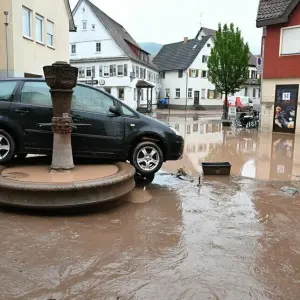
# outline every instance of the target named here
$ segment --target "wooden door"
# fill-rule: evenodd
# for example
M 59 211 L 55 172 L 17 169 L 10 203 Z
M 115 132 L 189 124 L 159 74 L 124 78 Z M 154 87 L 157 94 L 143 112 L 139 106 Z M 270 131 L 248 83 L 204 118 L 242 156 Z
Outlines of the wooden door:
M 194 105 L 199 105 L 199 98 L 200 94 L 199 96 L 199 91 L 194 91 Z

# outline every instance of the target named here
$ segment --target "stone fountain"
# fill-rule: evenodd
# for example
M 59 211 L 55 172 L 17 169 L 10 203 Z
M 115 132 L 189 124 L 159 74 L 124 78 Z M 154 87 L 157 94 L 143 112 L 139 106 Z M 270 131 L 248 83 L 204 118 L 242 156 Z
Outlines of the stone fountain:
M 88 124 L 74 124 L 71 115 L 71 110 L 73 90 L 77 82 L 78 69 L 70 66 L 67 62 L 57 62 L 52 65 L 44 67 L 44 73 L 47 85 L 49 86 L 52 99 L 53 111 L 52 123 L 37 124 L 37 126 L 48 127 L 52 127 L 53 135 L 53 142 L 52 161 L 51 166 L 45 164 L 45 159 L 40 157 L 29 158 L 24 161 L 24 164 L 18 165 L 13 164 L 4 166 L 0 166 L 0 203 L 11 206 L 17 206 L 30 208 L 49 209 L 84 206 L 114 200 L 130 192 L 135 186 L 134 176 L 136 171 L 131 165 L 123 162 L 119 162 L 114 164 L 91 164 L 74 166 L 72 151 L 71 136 L 72 131 L 81 126 L 91 126 Z

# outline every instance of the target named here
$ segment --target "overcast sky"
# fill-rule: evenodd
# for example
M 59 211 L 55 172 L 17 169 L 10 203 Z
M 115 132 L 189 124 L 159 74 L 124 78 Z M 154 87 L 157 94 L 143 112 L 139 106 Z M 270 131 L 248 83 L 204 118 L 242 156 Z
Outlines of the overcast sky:
M 217 29 L 218 23 L 228 23 L 232 22 L 242 30 L 242 34 L 244 38 L 248 43 L 253 54 L 260 54 L 261 30 L 256 28 L 255 23 L 258 5 L 259 0 L 157 0 L 145 1 L 137 0 L 90 0 L 113 19 L 124 26 L 137 42 L 155 42 L 165 44 L 183 40 L 184 35 L 190 38 L 195 38 L 201 22 L 202 26 L 214 29 Z M 78 0 L 70 0 L 72 10 Z

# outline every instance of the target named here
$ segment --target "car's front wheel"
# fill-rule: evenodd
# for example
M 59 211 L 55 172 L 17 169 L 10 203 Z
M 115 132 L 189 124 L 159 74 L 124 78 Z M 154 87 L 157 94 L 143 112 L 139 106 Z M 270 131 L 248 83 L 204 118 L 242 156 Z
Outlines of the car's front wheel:
M 142 175 L 148 175 L 156 173 L 160 169 L 162 165 L 164 160 L 162 151 L 158 145 L 152 142 L 150 142 L 146 141 L 139 144 L 134 149 L 131 161 L 137 172 L 141 174 Z
M 15 143 L 11 135 L 4 130 L 0 129 L 0 164 L 3 163 L 5 163 L 9 161 L 14 157 L 15 149 Z

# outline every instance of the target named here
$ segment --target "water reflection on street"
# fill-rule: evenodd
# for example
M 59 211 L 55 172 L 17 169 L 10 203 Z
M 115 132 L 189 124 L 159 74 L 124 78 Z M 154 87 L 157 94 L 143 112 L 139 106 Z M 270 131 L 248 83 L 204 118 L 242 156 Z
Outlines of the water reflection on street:
M 97 206 L 78 215 L 52 216 L 25 214 L 0 210 L 1 255 L 0 260 L 0 299 L 11 300 L 93 300 L 97 299 L 110 300 L 209 300 L 217 299 L 228 300 L 242 299 L 277 300 L 300 300 L 300 195 L 292 196 L 284 194 L 280 190 L 284 183 L 280 183 L 298 174 L 297 137 L 278 135 L 260 135 L 254 131 L 241 131 L 227 130 L 223 131 L 219 119 L 198 117 L 182 118 L 177 117 L 168 121 L 184 135 L 186 140 L 185 156 L 181 162 L 167 163 L 150 186 L 137 188 L 121 200 L 121 205 L 111 204 L 109 211 Z M 184 164 L 193 174 L 200 172 L 200 162 L 205 161 L 221 161 L 230 161 L 233 166 L 233 173 L 266 180 L 261 181 L 241 176 L 204 178 L 200 186 L 195 182 L 178 178 L 169 172 Z M 269 182 L 270 178 L 277 180 Z
M 194 175 L 200 174 L 202 170 L 201 165 L 202 162 L 230 162 L 232 166 L 231 174 L 264 180 L 276 180 L 280 181 L 297 180 L 298 175 L 300 179 L 300 136 L 296 136 L 284 134 L 270 134 L 258 133 L 257 130 L 252 130 L 229 128 L 222 128 L 222 125 L 218 119 L 193 117 L 189 116 L 188 117 L 182 116 L 175 119 L 170 118 L 164 120 L 178 130 L 185 138 L 185 154 L 183 160 L 165 164 L 165 169 L 174 171 L 183 165 Z

